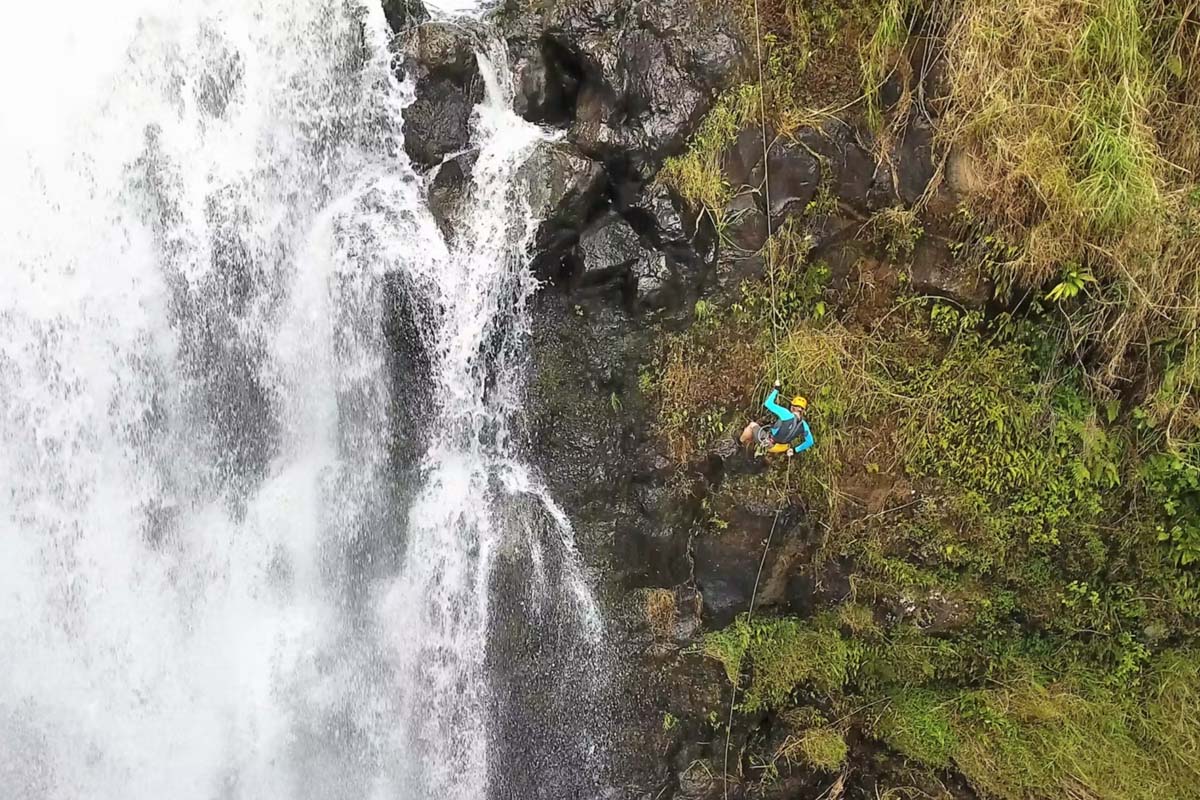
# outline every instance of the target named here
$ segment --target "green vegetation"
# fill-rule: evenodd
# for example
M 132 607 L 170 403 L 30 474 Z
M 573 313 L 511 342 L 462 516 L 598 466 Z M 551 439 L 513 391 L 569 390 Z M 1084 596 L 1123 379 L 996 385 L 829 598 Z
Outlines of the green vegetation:
M 747 70 L 742 83 L 724 93 L 691 139 L 686 153 L 666 161 L 657 179 L 674 188 L 688 202 L 710 214 L 720 227 L 726 206 L 738 187 L 730 187 L 721 172 L 723 154 L 744 127 L 766 124 L 769 136 L 789 136 L 802 126 L 830 117 L 847 91 L 858 91 L 857 42 L 870 26 L 881 5 L 889 7 L 894 0 L 758 0 L 759 20 L 755 26 L 755 3 L 750 0 L 737 0 L 736 8 L 748 41 L 762 43 L 762 81 L 756 64 Z
M 749 620 L 743 616 L 726 629 L 708 634 L 704 642 L 705 654 L 720 661 L 733 682 L 747 662 L 755 665 L 751 681 L 745 686 L 742 709 L 748 711 L 783 707 L 795 686 L 808 684 L 826 693 L 840 691 L 859 658 L 856 648 L 827 623 L 814 627 L 789 619 Z
M 875 733 L 898 751 L 931 767 L 944 768 L 950 766 L 952 755 L 958 744 L 949 709 L 953 703 L 953 695 L 924 688 L 897 690 L 884 711 L 880 713 L 874 727 Z
M 681 156 L 667 160 L 658 176 L 659 180 L 674 188 L 683 198 L 694 206 L 708 211 L 719 225 L 723 219 L 724 209 L 733 195 L 734 187 L 729 186 L 722 172 L 722 157 L 725 150 L 732 144 L 741 129 L 759 118 L 760 93 L 755 85 L 745 84 L 723 94 L 690 141 L 688 151 Z
M 1077 665 L 1061 676 L 1040 670 L 1026 653 L 993 667 L 985 688 L 970 687 L 987 670 L 945 657 L 947 649 L 932 638 L 911 630 L 909 656 L 924 649 L 923 668 L 896 671 L 881 679 L 878 664 L 896 658 L 896 649 L 861 644 L 841 634 L 827 615 L 808 622 L 791 619 L 745 620 L 705 638 L 706 653 L 723 661 L 734 679 L 746 674 L 741 712 L 781 708 L 810 691 L 859 717 L 867 730 L 898 752 L 933 769 L 956 768 L 989 797 L 1187 798 L 1200 796 L 1200 741 L 1197 737 L 1196 714 L 1200 712 L 1200 657 L 1187 650 L 1169 650 L 1139 668 L 1137 681 L 1114 687 L 1110 674 Z M 810 714 L 786 712 L 783 719 L 799 716 L 800 732 L 790 735 L 774 756 L 829 771 L 837 769 L 847 757 L 845 737 L 836 729 L 814 722 Z
M 919 240 L 924 232 L 915 212 L 911 209 L 895 208 L 887 208 L 878 212 L 868 221 L 866 233 L 871 240 L 881 247 L 893 261 L 905 261 L 911 257 Z
M 769 273 L 720 305 L 708 301 L 690 330 L 669 336 L 649 380 L 674 457 L 690 460 L 752 417 L 773 376 L 807 394 L 817 446 L 796 466 L 725 479 L 713 503 L 804 503 L 820 534 L 813 575 L 826 563 L 852 563 L 850 599 L 806 618 L 744 617 L 704 638 L 703 653 L 723 665 L 745 721 L 769 717 L 790 726 L 785 742 L 762 759 L 765 781 L 784 763 L 833 772 L 852 759 L 860 733 L 882 743 L 922 776 L 958 772 L 983 798 L 1200 798 L 1200 434 L 1200 184 L 1200 6 L 1166 0 L 990 0 L 961 4 L 886 0 L 843 7 L 782 2 L 771 6 L 763 96 L 771 129 L 785 136 L 826 108 L 805 85 L 822 46 L 856 53 L 855 91 L 839 85 L 839 110 L 872 127 L 885 146 L 914 102 L 914 54 L 942 61 L 946 95 L 921 99 L 937 112 L 939 152 L 970 156 L 979 180 L 948 204 L 885 209 L 855 223 L 864 256 L 840 277 L 813 253 L 805 217 L 776 230 L 765 248 Z M 757 123 L 758 90 L 751 80 L 722 99 L 714 119 L 663 176 L 690 201 L 719 215 L 734 189 L 721 182 L 721 157 L 742 126 Z M 908 291 L 908 263 L 925 235 L 948 241 L 954 267 L 992 280 L 999 305 L 974 309 Z M 885 109 L 883 85 L 899 84 L 900 98 Z
M 912 10 L 913 3 L 908 0 L 886 0 L 880 12 L 871 36 L 863 50 L 861 63 L 862 81 L 867 107 L 867 117 L 872 128 L 879 131 L 883 126 L 882 110 L 880 106 L 880 90 L 896 68 L 905 69 L 906 65 L 897 56 L 908 38 L 909 31 L 906 21 Z M 905 101 L 911 101 L 906 95 Z
M 1087 682 L 1093 676 L 1077 673 L 1067 682 L 1044 683 L 1029 674 L 997 688 L 946 692 L 922 688 L 900 689 L 873 723 L 875 732 L 898 751 L 933 767 L 956 764 L 988 797 L 1062 797 L 1083 796 L 1119 800 L 1162 797 L 1196 798 L 1200 764 L 1193 721 L 1197 710 L 1195 654 L 1169 652 L 1157 663 L 1134 694 Z
M 836 771 L 845 763 L 848 753 L 848 747 L 842 732 L 828 728 L 815 728 L 806 731 L 792 738 L 781 748 L 780 755 L 791 760 L 798 760 L 814 768 L 828 772 Z
M 739 711 L 782 713 L 811 695 L 821 698 L 896 751 L 933 770 L 953 766 L 990 797 L 1048 797 L 1194 797 L 1200 722 L 1188 677 L 1200 669 L 1200 653 L 1178 646 L 1200 630 L 1200 612 L 1192 566 L 1200 553 L 1200 470 L 1190 453 L 1172 449 L 1148 412 L 1093 398 L 1084 372 L 1066 356 L 1071 323 L 1051 314 L 991 318 L 899 295 L 883 325 L 863 330 L 835 313 L 813 315 L 817 292 L 786 314 L 777 366 L 790 385 L 813 386 L 813 420 L 822 442 L 789 487 L 784 471 L 769 472 L 760 490 L 799 493 L 829 526 L 826 553 L 854 558 L 858 601 L 812 618 L 744 617 L 705 638 L 704 649 L 739 686 Z M 682 347 L 742 348 L 766 358 L 772 347 L 764 290 L 713 320 L 704 344 L 684 336 L 671 344 Z M 855 486 L 865 472 L 918 486 L 918 499 L 881 514 L 865 513 Z M 903 599 L 917 607 L 903 623 L 877 623 L 870 607 Z M 720 368 L 713 352 L 691 350 L 693 377 Z M 951 597 L 959 612 L 944 632 L 936 627 L 937 605 Z M 794 738 L 787 760 L 825 769 L 818 757 L 802 756 Z M 742 388 L 753 397 L 765 388 L 749 374 Z M 746 494 L 755 489 L 737 482 L 729 491 Z M 733 416 L 745 395 L 723 412 Z
M 668 361 L 676 372 L 661 387 L 665 420 L 693 419 L 668 431 L 698 453 L 705 430 L 729 430 L 748 413 L 774 366 L 789 385 L 808 387 L 819 443 L 802 468 L 730 480 L 720 495 L 777 502 L 797 493 L 828 527 L 824 556 L 848 556 L 854 560 L 857 601 L 811 619 L 745 617 L 705 638 L 704 649 L 739 686 L 739 710 L 781 713 L 813 695 L 892 748 L 933 770 L 951 766 L 994 797 L 1065 796 L 1072 785 L 1097 797 L 1196 796 L 1179 776 L 1194 768 L 1200 725 L 1176 706 L 1153 705 L 1173 691 L 1171 703 L 1193 704 L 1175 677 L 1200 669 L 1200 656 L 1185 647 L 1200 625 L 1194 566 L 1200 552 L 1200 470 L 1193 450 L 1172 449 L 1163 425 L 1142 405 L 1128 409 L 1092 393 L 1087 373 L 1069 356 L 1071 321 L 1049 308 L 1023 317 L 984 315 L 898 293 L 879 322 L 864 328 L 832 304 L 822 264 L 784 259 L 776 289 L 791 301 L 772 305 L 768 281 L 744 288 L 743 299 L 667 342 Z M 914 486 L 917 499 L 868 514 L 860 485 L 870 477 Z M 879 623 L 871 609 L 900 599 L 916 607 L 903 622 Z M 949 597 L 959 610 L 942 631 L 936 605 Z M 792 740 L 786 763 L 818 765 Z M 1182 772 L 1151 775 L 1148 766 L 1166 760 Z M 672 388 L 713 386 L 708 396 Z M 778 350 L 769 322 L 780 319 Z
M 987 187 L 975 201 L 1010 240 L 1021 244 L 1019 256 L 1005 265 L 1011 286 L 1036 286 L 1063 274 L 1056 286 L 1072 296 L 1086 287 L 1094 295 L 1091 313 L 1075 315 L 1075 336 L 1098 342 L 1104 358 L 1098 376 L 1109 385 L 1123 382 L 1138 363 L 1162 361 L 1161 341 L 1190 351 L 1195 345 L 1200 301 L 1200 238 L 1195 194 L 1200 155 L 1196 142 L 1200 53 L 1196 5 L 1154 0 L 1019 0 L 1015 3 L 989 0 L 968 5 L 940 23 L 945 26 L 951 93 L 943 136 L 978 154 Z M 1172 407 L 1185 406 L 1168 431 L 1171 436 L 1194 424 L 1196 413 L 1192 391 L 1198 376 L 1192 359 L 1173 360 Z M 1153 383 L 1163 380 L 1161 369 L 1144 373 Z

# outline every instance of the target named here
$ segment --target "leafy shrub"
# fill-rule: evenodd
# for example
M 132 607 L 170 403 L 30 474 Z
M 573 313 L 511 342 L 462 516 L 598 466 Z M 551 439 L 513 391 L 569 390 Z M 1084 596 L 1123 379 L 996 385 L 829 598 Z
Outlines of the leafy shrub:
M 980 502 L 977 523 L 991 530 L 1000 557 L 1015 536 L 1033 544 L 1057 544 L 1068 526 L 1091 524 L 1101 510 L 1101 490 L 1115 483 L 1114 455 L 1107 446 L 1087 450 L 1084 434 L 1092 426 L 1081 396 L 1066 383 L 1056 390 L 1047 409 L 1026 347 L 1015 342 L 989 346 L 974 333 L 960 335 L 940 363 L 917 366 L 908 382 L 910 394 L 921 399 L 921 407 L 904 422 L 909 469 L 914 475 L 935 477 Z
M 1155 453 L 1147 458 L 1141 470 L 1141 478 L 1146 491 L 1159 512 L 1157 531 L 1159 540 L 1169 543 L 1177 563 L 1186 566 L 1200 560 L 1200 466 L 1187 454 Z

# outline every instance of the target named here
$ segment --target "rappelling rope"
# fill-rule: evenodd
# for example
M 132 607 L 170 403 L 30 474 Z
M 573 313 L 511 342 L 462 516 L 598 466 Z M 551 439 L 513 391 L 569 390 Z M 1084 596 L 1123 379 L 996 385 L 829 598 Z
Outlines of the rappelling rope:
M 773 251 L 769 172 L 769 148 L 767 138 L 765 102 L 766 87 L 764 77 L 759 5 L 759 0 L 754 0 L 754 23 L 759 90 L 760 129 L 763 158 L 763 185 L 767 239 L 765 246 L 765 265 L 769 276 L 773 371 L 776 381 L 781 381 L 779 339 L 779 321 Z M 747 626 L 751 622 L 762 574 L 775 531 L 786 504 L 786 499 L 790 494 L 790 473 L 791 463 L 789 459 L 785 481 L 785 502 L 776 511 L 760 560 L 746 618 Z M 722 777 L 724 800 L 729 799 L 729 759 L 733 721 L 741 677 L 741 664 L 739 659 L 738 669 L 734 677 L 726 729 Z
M 740 685 L 742 664 L 739 658 L 738 670 L 735 675 L 731 695 L 727 725 L 722 777 L 724 796 L 724 800 L 728 800 L 729 778 L 728 768 L 730 751 L 733 719 L 736 706 L 736 700 Z M 752 620 L 761 578 L 765 563 L 779 519 L 786 505 L 781 505 L 775 513 L 771 528 L 763 549 L 747 613 L 746 622 L 747 628 Z M 785 502 L 790 493 L 790 475 L 791 463 L 789 459 L 785 476 Z M 741 657 L 744 658 L 744 650 Z
M 767 132 L 765 106 L 765 86 L 762 51 L 762 39 L 760 27 L 759 0 L 754 0 L 754 20 L 759 90 L 760 128 L 763 157 L 763 182 L 767 239 L 765 254 L 766 266 L 770 282 L 771 306 L 771 326 L 773 342 L 773 356 L 775 379 L 780 380 L 779 355 L 778 319 L 776 298 L 775 273 L 772 262 L 772 228 L 770 194 Z

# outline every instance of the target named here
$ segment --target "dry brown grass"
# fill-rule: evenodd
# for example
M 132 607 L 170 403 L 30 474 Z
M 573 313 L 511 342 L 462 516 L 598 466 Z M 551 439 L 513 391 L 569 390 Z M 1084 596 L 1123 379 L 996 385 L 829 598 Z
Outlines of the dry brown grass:
M 1195 0 L 979 0 L 968 4 L 934 5 L 932 13 L 950 15 L 946 45 L 952 102 L 941 127 L 943 137 L 978 156 L 986 186 L 973 201 L 1008 239 L 1022 243 L 1019 257 L 1006 265 L 1000 282 L 1025 287 L 1044 285 L 1079 264 L 1102 280 L 1091 296 L 1093 312 L 1076 320 L 1079 342 L 1098 344 L 1102 362 L 1097 375 L 1106 386 L 1128 386 L 1140 376 L 1155 375 L 1148 388 L 1151 395 L 1164 389 L 1163 343 L 1177 344 L 1174 358 L 1194 346 L 1200 315 L 1200 204 L 1195 173 L 1200 164 L 1200 106 L 1200 21 Z M 1176 424 L 1194 419 L 1196 409 L 1188 398 L 1200 372 L 1175 370 L 1167 398 L 1154 404 Z
M 675 594 L 672 590 L 661 588 L 647 590 L 645 596 L 644 613 L 650 629 L 656 638 L 665 639 L 670 637 L 673 632 L 677 610 Z
M 722 325 L 720 336 L 696 329 L 667 341 L 660 387 L 661 391 L 663 432 L 666 437 L 670 454 L 676 461 L 685 462 L 726 432 L 725 427 L 734 423 L 734 417 L 748 411 L 746 404 L 763 374 L 767 355 L 753 331 L 740 329 L 736 324 Z
M 1086 242 L 1112 242 L 1153 223 L 1161 212 L 1163 167 L 1149 118 L 1156 93 L 1135 0 L 1102 0 L 1098 4 L 1073 0 L 982 0 L 965 5 L 950 29 L 947 45 L 953 101 L 945 128 L 952 138 L 982 153 L 992 213 L 1013 229 L 1024 231 L 1047 225 L 1041 236 L 1071 243 L 1073 251 Z M 1026 280 L 1038 283 L 1053 276 L 1058 266 L 1055 254 L 1029 248 L 1022 266 Z

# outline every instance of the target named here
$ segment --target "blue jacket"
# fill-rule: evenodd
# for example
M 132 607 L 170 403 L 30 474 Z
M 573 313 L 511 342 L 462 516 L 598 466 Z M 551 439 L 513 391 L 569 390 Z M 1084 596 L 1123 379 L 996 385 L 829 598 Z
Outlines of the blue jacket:
M 814 442 L 810 429 L 806 421 L 798 419 L 788 408 L 780 405 L 776 402 L 779 393 L 778 389 L 774 389 L 767 397 L 763 406 L 779 418 L 779 422 L 770 429 L 772 436 L 777 442 L 789 444 L 800 434 L 804 438 L 793 448 L 796 453 L 802 452 L 813 446 Z M 797 421 L 799 425 L 799 431 L 795 430 Z

